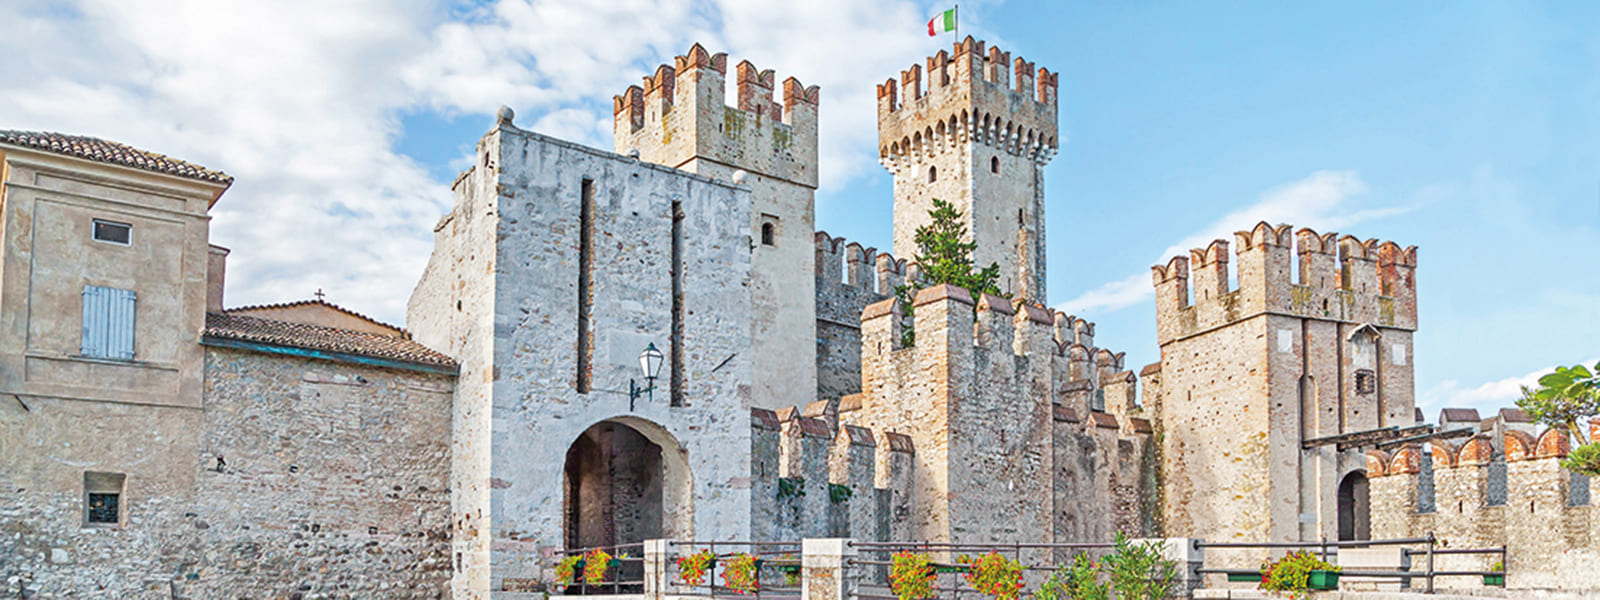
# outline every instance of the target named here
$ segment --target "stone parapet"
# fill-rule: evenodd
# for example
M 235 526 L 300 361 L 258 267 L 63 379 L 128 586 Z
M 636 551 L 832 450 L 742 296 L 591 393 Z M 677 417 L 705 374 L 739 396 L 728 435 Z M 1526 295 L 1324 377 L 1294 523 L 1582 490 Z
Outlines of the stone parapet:
M 914 65 L 878 86 L 880 157 L 893 170 L 894 164 L 950 150 L 958 144 L 970 141 L 1044 163 L 1057 151 L 1057 74 L 1006 52 L 969 37 L 955 44 L 952 52 L 941 51 L 926 59 L 926 66 Z

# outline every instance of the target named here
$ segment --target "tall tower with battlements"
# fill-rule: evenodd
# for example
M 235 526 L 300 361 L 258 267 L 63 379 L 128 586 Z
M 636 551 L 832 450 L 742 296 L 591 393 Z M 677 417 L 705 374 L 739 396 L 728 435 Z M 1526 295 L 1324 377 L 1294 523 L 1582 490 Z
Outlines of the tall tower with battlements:
M 1296 541 L 1325 539 L 1367 539 L 1367 459 L 1361 447 L 1327 442 L 1341 435 L 1415 425 L 1412 334 L 1417 329 L 1416 248 L 1370 240 L 1262 223 L 1236 235 L 1234 253 L 1223 239 L 1153 268 L 1161 363 L 1147 368 L 1146 408 L 1155 412 L 1163 462 L 1165 533 L 1214 540 Z M 1229 262 L 1236 264 L 1237 288 L 1230 285 Z
M 815 399 L 816 323 L 814 232 L 814 193 L 817 186 L 817 112 L 820 90 L 791 77 L 782 82 L 782 103 L 774 101 L 776 79 L 773 70 L 760 70 L 747 60 L 736 65 L 737 106 L 725 105 L 726 53 L 712 54 L 697 43 L 670 65 L 661 65 L 653 75 L 614 98 L 614 140 L 616 153 L 629 154 L 635 150 L 642 160 L 750 187 L 753 193 L 749 227 L 752 277 L 752 335 L 755 343 L 753 406 L 771 409 L 802 405 Z
M 894 176 L 894 254 L 909 260 L 915 255 L 914 233 L 926 223 L 934 199 L 949 201 L 964 212 L 969 233 L 977 244 L 974 259 L 979 268 L 995 262 L 1001 266 L 1001 290 L 1015 297 L 1043 303 L 1045 287 L 1043 168 L 1057 150 L 1057 75 L 998 48 L 989 48 L 970 37 L 954 45 L 953 54 L 943 51 L 901 73 L 898 83 L 893 77 L 878 86 L 879 160 Z

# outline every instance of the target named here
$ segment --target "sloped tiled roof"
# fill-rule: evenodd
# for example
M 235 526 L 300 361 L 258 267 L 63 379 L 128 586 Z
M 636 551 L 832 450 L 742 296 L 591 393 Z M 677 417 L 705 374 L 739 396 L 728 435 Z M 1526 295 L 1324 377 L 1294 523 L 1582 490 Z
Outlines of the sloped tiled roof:
M 320 299 L 268 304 L 248 305 L 224 309 L 222 312 L 232 314 L 254 311 L 285 309 L 307 306 L 321 306 L 370 323 L 377 326 L 393 330 L 399 335 L 408 335 L 404 328 L 389 324 L 360 313 Z
M 0 143 L 35 149 L 78 158 L 227 185 L 231 185 L 233 178 L 225 173 L 156 153 L 142 150 L 119 143 L 92 137 L 55 133 L 12 130 L 0 130 Z
M 206 337 L 369 357 L 453 370 L 457 369 L 457 363 L 449 357 L 434 351 L 408 338 L 381 335 L 323 326 L 288 322 L 211 311 L 207 316 Z

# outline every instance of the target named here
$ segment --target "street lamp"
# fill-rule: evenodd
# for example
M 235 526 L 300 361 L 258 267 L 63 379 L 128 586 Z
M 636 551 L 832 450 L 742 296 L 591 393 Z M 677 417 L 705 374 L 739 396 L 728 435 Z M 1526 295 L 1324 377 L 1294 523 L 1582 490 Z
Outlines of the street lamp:
M 647 395 L 647 400 L 653 401 L 653 391 L 656 387 L 655 380 L 665 356 L 655 347 L 653 343 L 649 343 L 639 356 L 640 366 L 646 381 L 646 387 L 641 388 L 637 386 L 636 380 L 630 378 L 630 413 L 634 410 L 636 399 L 642 394 Z

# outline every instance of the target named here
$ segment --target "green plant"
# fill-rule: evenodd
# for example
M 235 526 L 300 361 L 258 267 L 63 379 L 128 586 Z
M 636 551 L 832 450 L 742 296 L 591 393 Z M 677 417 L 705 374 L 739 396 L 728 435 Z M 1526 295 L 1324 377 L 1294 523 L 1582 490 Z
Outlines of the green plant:
M 1033 595 L 1035 600 L 1109 600 L 1109 585 L 1099 580 L 1100 566 L 1086 554 L 1080 553 L 1075 555 L 1071 565 L 1062 567 L 1053 572 L 1050 577 Z
M 723 570 L 721 575 L 724 586 L 743 594 L 750 594 L 759 590 L 758 561 L 754 556 L 744 553 L 736 553 L 723 562 Z
M 949 284 L 967 289 L 975 301 L 981 293 L 1001 295 L 997 286 L 999 279 L 999 266 L 997 262 L 975 271 L 972 256 L 977 244 L 970 241 L 963 219 L 964 213 L 948 202 L 934 198 L 933 207 L 929 212 L 930 223 L 916 229 L 913 239 L 917 249 L 913 257 L 921 272 L 921 281 L 896 287 L 896 294 L 902 309 L 903 327 L 901 345 L 907 347 L 914 345 L 913 311 L 915 291 L 923 286 Z
M 800 497 L 805 495 L 804 484 L 804 478 L 800 477 L 794 477 L 790 478 L 778 478 L 777 498 L 781 499 L 795 497 Z
M 597 585 L 603 582 L 611 565 L 612 555 L 601 549 L 594 549 L 584 556 L 583 578 L 585 583 L 591 585 Z
M 676 559 L 676 563 L 678 567 L 680 580 L 687 585 L 697 587 L 705 583 L 707 575 L 715 560 L 714 555 L 708 550 L 702 550 L 688 556 L 683 556 Z
M 930 556 L 905 551 L 894 553 L 891 559 L 889 574 L 890 589 L 898 600 L 925 600 L 935 597 L 934 589 L 936 580 L 936 574 Z
M 1262 582 L 1259 587 L 1261 590 L 1287 592 L 1292 598 L 1303 600 L 1309 597 L 1309 578 L 1313 570 L 1339 572 L 1339 567 L 1330 564 L 1308 551 L 1296 551 L 1275 562 L 1268 561 L 1261 566 Z
M 1007 558 L 995 552 L 974 559 L 964 554 L 957 559 L 959 563 L 970 565 L 970 569 L 964 576 L 969 585 L 974 589 L 998 600 L 1016 600 L 1023 587 L 1022 577 L 1023 567 L 1018 561 Z
M 830 484 L 829 493 L 830 501 L 835 504 L 840 504 L 849 501 L 853 495 L 853 491 L 848 485 L 834 484 Z
M 1163 548 L 1159 542 L 1134 542 L 1119 532 L 1115 539 L 1115 550 L 1102 560 L 1102 567 L 1118 600 L 1159 600 L 1167 598 L 1173 590 L 1178 572 L 1176 562 L 1163 558 Z
M 564 556 L 556 565 L 556 580 L 558 584 L 565 585 L 570 585 L 576 578 L 583 568 L 583 556 L 578 554 Z
M 1492 564 L 1489 569 L 1491 571 L 1504 572 L 1504 566 L 1503 561 L 1498 560 Z
M 1561 463 L 1563 467 L 1588 476 L 1600 476 L 1600 442 L 1586 443 L 1582 425 L 1600 416 L 1600 363 L 1596 363 L 1592 371 L 1581 364 L 1570 367 L 1557 367 L 1553 372 L 1540 377 L 1536 388 L 1522 387 L 1522 397 L 1515 402 L 1532 418 L 1550 427 L 1562 430 L 1574 443 L 1575 447 Z

